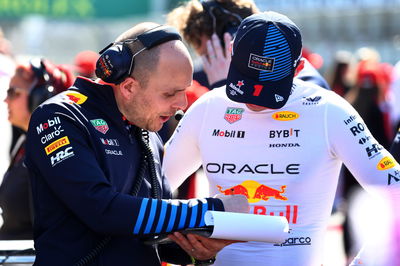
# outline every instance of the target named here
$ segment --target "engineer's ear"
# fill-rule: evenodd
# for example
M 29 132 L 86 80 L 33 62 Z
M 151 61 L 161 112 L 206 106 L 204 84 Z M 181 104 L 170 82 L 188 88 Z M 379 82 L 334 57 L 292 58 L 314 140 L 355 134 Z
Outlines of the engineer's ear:
M 305 62 L 304 58 L 301 58 L 298 65 L 295 70 L 295 76 L 297 76 L 299 72 L 303 70 Z
M 127 77 L 126 79 L 119 84 L 120 90 L 121 95 L 125 98 L 129 100 L 133 98 L 140 89 L 140 85 L 138 81 L 135 78 L 131 77 Z

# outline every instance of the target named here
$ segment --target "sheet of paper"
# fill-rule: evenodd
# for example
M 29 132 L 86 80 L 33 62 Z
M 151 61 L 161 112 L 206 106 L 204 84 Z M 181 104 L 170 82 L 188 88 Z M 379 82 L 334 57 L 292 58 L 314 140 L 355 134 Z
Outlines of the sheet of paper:
M 31 248 L 34 248 L 34 244 L 33 240 L 3 240 L 1 241 L 0 242 L 0 251 L 9 250 L 23 250 Z
M 289 226 L 286 217 L 276 216 L 257 215 L 253 214 L 238 213 L 211 211 L 207 211 L 205 215 L 205 221 L 206 225 L 213 225 L 214 229 L 210 238 L 237 240 L 248 241 L 258 241 L 272 243 L 283 243 L 289 236 Z

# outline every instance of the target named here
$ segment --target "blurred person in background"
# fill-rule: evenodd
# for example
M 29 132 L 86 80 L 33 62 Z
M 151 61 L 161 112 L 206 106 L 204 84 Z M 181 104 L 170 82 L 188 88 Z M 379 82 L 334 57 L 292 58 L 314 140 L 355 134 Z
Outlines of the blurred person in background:
M 356 51 L 354 61 L 350 63 L 349 75 L 350 85 L 349 90 L 344 96 L 347 101 L 356 109 L 375 138 L 385 149 L 389 149 L 391 141 L 393 137 L 393 131 L 390 119 L 389 88 L 389 83 L 388 66 L 380 62 L 380 56 L 378 51 L 372 48 L 366 47 L 362 47 Z M 354 227 L 356 217 L 351 214 L 353 203 L 357 202 L 355 197 L 364 193 L 360 185 L 348 169 L 344 166 L 342 170 L 341 182 L 341 202 L 338 206 L 344 215 L 343 231 L 345 252 L 349 260 L 353 258 L 355 254 L 360 247 L 361 241 Z M 360 140 L 362 146 L 366 140 Z
M 380 55 L 375 49 L 364 47 L 358 50 L 356 54 L 359 59 L 354 71 L 355 74 L 353 86 L 345 96 L 345 97 L 354 107 L 359 113 L 366 123 L 371 132 L 382 145 L 387 149 L 388 149 L 393 138 L 393 128 L 390 121 L 389 107 L 389 92 L 390 76 L 387 69 L 391 69 L 385 64 L 380 62 Z
M 6 96 L 6 91 L 4 88 L 8 87 L 9 82 L 11 77 L 14 73 L 15 69 L 15 62 L 11 50 L 11 45 L 9 41 L 5 37 L 0 26 L 0 89 L 0 99 L 4 99 Z M 2 140 L 2 144 L 0 150 L 0 173 L 3 174 L 6 170 L 9 164 L 10 154 L 10 148 L 12 140 L 12 127 L 9 122 L 8 119 L 7 105 L 4 101 L 0 101 L 0 124 Z
M 47 60 L 35 59 L 27 64 L 18 64 L 15 70 L 15 74 L 11 77 L 7 91 L 7 95 L 4 100 L 8 107 L 8 120 L 14 126 L 20 129 L 22 133 L 17 140 L 11 151 L 11 161 L 0 186 L 0 206 L 2 210 L 2 217 L 4 222 L 0 229 L 0 240 L 14 240 L 33 239 L 32 217 L 33 217 L 30 185 L 28 171 L 23 163 L 25 156 L 25 139 L 32 111 L 42 102 L 54 95 L 66 89 L 72 84 L 73 76 L 71 72 L 66 68 L 62 66 L 56 66 Z
M 400 59 L 394 66 L 391 75 L 389 92 L 390 92 L 392 97 L 391 100 L 391 115 L 392 113 L 391 118 L 392 124 L 395 130 L 397 130 L 400 126 Z
M 349 78 L 350 71 L 352 58 L 352 55 L 349 51 L 341 50 L 336 52 L 327 80 L 332 90 L 342 97 L 349 92 L 351 86 L 351 82 Z
M 99 54 L 93 51 L 89 50 L 85 50 L 80 52 L 75 56 L 74 61 L 74 69 L 77 76 L 81 76 L 89 78 L 96 78 L 95 73 L 96 63 L 99 57 Z

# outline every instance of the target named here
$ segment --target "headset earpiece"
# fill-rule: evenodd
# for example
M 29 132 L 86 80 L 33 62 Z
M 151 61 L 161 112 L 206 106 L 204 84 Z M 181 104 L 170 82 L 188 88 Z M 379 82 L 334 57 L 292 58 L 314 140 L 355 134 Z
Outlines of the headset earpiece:
M 163 43 L 173 40 L 181 40 L 181 37 L 174 27 L 166 26 L 158 26 L 139 35 L 134 39 L 128 39 L 122 42 L 111 43 L 99 52 L 100 56 L 96 63 L 96 71 L 95 69 L 96 76 L 109 83 L 118 84 L 131 74 L 135 66 L 134 59 L 135 56 L 144 50 L 148 50 Z M 139 40 L 144 47 L 133 54 L 127 44 L 128 44 Z
M 50 83 L 50 76 L 47 71 L 44 63 L 42 59 L 34 59 L 30 61 L 30 65 L 35 77 L 35 80 L 32 87 L 30 88 L 28 100 L 28 107 L 31 112 L 43 102 L 48 99 L 55 95 L 55 91 L 53 87 Z
M 132 55 L 131 51 L 124 42 L 110 43 L 106 48 L 99 52 L 101 55 L 97 61 L 95 70 L 96 76 L 100 78 L 104 81 L 109 83 L 113 83 L 117 84 L 121 82 L 129 75 L 128 72 L 131 63 L 133 63 L 131 59 Z

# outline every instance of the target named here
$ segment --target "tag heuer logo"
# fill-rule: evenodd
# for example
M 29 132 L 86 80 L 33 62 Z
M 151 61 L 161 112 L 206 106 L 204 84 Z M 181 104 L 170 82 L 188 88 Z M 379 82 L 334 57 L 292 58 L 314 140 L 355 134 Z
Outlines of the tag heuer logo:
M 225 114 L 224 119 L 230 123 L 232 124 L 233 123 L 241 119 L 242 118 L 242 114 L 244 111 L 244 109 L 242 108 L 234 108 L 228 107 Z
M 97 130 L 103 134 L 107 134 L 106 133 L 109 129 L 109 128 L 105 120 L 101 119 L 93 119 L 95 120 L 90 120 L 91 123 L 95 128 Z

